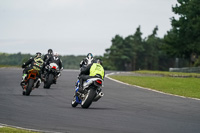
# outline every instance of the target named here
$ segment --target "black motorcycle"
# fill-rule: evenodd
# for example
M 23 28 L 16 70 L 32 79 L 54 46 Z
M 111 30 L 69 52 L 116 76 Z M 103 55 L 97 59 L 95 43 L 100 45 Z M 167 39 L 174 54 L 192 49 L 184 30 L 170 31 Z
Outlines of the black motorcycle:
M 50 65 L 46 67 L 46 71 L 44 75 L 45 75 L 44 84 L 44 88 L 45 88 L 49 89 L 54 82 L 55 84 L 56 79 L 58 76 L 59 72 L 59 68 L 57 64 L 55 63 L 50 63 Z

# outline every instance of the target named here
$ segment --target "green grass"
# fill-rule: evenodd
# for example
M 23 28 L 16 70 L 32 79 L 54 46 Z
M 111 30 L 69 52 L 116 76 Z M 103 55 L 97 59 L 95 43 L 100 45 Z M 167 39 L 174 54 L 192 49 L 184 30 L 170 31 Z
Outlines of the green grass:
M 130 84 L 139 86 L 156 90 L 161 91 L 167 93 L 183 96 L 188 97 L 196 98 L 200 98 L 200 79 L 198 78 L 191 77 L 189 78 L 171 77 L 167 77 L 143 76 L 123 76 L 111 75 L 110 77 L 123 82 Z
M 168 77 L 200 77 L 200 73 L 188 73 L 178 72 L 174 72 L 160 71 L 153 71 L 142 70 L 138 71 L 134 71 L 135 73 L 144 74 L 151 74 L 160 75 Z
M 0 69 L 2 67 L 19 67 L 21 66 L 17 66 L 7 65 L 0 65 Z
M 1 127 L 0 129 L 0 133 L 37 133 L 39 132 L 34 132 L 26 130 L 19 129 L 15 128 L 7 127 Z

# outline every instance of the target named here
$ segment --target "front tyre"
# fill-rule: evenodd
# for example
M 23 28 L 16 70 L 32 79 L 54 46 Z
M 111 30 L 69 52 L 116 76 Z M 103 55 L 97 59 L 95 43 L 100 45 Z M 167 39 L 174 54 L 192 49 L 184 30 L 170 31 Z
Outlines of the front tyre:
M 79 104 L 76 102 L 76 96 L 74 96 L 71 104 L 73 106 L 71 107 L 75 107 Z
M 45 88 L 50 88 L 51 84 L 52 84 L 54 79 L 54 75 L 50 73 L 48 76 L 48 78 L 45 84 Z
M 91 105 L 94 98 L 96 94 L 96 90 L 94 89 L 89 89 L 87 94 L 86 95 L 84 100 L 82 100 L 81 105 L 82 108 L 89 108 L 90 104 Z
M 34 79 L 29 79 L 28 83 L 25 94 L 27 96 L 29 96 L 32 90 L 32 88 L 34 84 Z

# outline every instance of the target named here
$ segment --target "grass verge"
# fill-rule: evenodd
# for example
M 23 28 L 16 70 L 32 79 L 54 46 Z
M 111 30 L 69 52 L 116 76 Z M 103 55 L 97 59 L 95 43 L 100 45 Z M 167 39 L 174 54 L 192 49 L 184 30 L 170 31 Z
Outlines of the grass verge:
M 40 132 L 35 132 L 27 130 L 20 129 L 16 128 L 6 127 L 2 126 L 4 127 L 0 127 L 0 133 L 38 133 Z
M 17 66 L 7 65 L 0 65 L 0 68 L 5 67 L 11 68 L 15 68 L 15 67 L 19 68 L 21 66 Z
M 133 71 L 136 73 L 143 74 L 158 75 L 168 77 L 191 77 L 200 78 L 200 73 L 188 73 L 178 72 L 174 72 L 160 71 L 153 71 L 142 70 L 138 71 Z
M 148 75 L 149 76 L 126 76 L 114 75 L 110 75 L 111 78 L 124 82 L 130 84 L 152 89 L 160 91 L 167 93 L 183 96 L 187 97 L 198 98 L 200 99 L 200 79 L 198 78 L 190 77 L 186 78 L 176 77 L 158 77 L 152 76 L 152 77 Z M 161 73 L 162 75 L 162 72 L 158 72 Z M 147 73 L 149 74 L 148 71 Z M 168 72 L 163 72 L 166 73 Z

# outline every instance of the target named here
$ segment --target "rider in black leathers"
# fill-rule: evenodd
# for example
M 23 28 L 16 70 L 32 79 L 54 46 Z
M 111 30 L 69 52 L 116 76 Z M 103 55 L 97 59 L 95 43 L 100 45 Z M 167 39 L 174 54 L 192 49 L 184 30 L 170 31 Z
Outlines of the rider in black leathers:
M 81 76 L 82 74 L 82 70 L 83 70 L 87 67 L 89 66 L 90 68 L 91 66 L 92 65 L 94 61 L 94 57 L 93 57 L 92 53 L 88 53 L 86 57 L 80 62 L 80 73 L 78 77 L 81 82 L 80 84 L 79 91 L 80 92 L 82 92 L 83 88 L 82 87 L 82 80 Z M 87 73 L 83 75 L 89 75 L 89 73 L 87 74 Z
M 58 65 L 59 69 L 56 79 L 54 81 L 54 84 L 56 84 L 56 80 L 57 78 L 61 76 L 60 70 L 61 72 L 63 70 L 62 61 L 59 57 L 58 53 L 56 52 L 54 52 L 53 57 L 48 59 L 47 61 L 47 65 L 49 65 L 51 63 L 56 63 Z
M 42 70 L 42 74 L 43 78 L 41 79 L 44 79 L 46 74 L 46 68 L 44 68 L 48 65 L 46 64 L 49 64 L 49 60 L 52 60 L 53 56 L 53 50 L 52 49 L 48 49 L 48 51 L 46 55 L 45 53 L 43 60 L 44 60 L 44 64 Z
M 92 54 L 93 53 L 88 53 L 86 57 L 86 58 L 83 59 L 80 63 L 80 68 L 83 67 L 85 67 L 93 62 L 94 58 Z
M 48 49 L 48 53 L 44 55 L 44 58 L 43 59 L 46 65 L 48 62 L 46 61 L 50 58 L 53 58 L 53 50 L 52 49 Z

